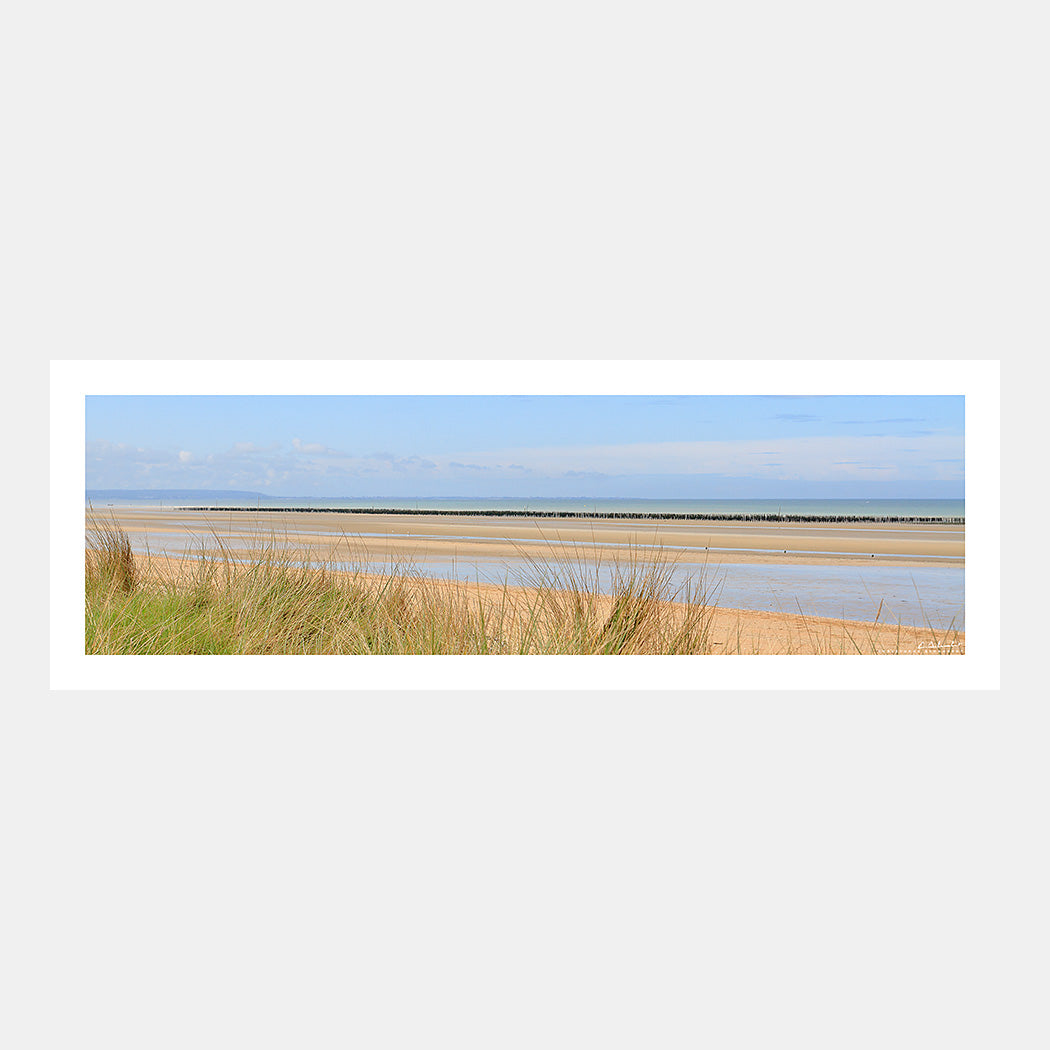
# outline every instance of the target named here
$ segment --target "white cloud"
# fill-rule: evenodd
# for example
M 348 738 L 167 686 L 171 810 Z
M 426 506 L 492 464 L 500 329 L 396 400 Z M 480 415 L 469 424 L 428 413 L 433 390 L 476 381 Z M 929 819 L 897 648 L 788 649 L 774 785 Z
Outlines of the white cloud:
M 292 444 L 295 451 L 301 453 L 326 454 L 335 452 L 320 443 L 303 442 L 297 437 L 292 439 Z
M 961 435 L 914 435 L 897 437 L 798 437 L 756 440 L 648 443 L 539 448 L 518 448 L 444 456 L 399 456 L 385 451 L 356 456 L 295 438 L 291 448 L 239 442 L 226 450 L 198 456 L 186 451 L 146 449 L 102 441 L 88 443 L 86 462 L 87 488 L 151 487 L 190 488 L 228 487 L 252 490 L 263 488 L 334 493 L 351 488 L 353 480 L 367 478 L 369 488 L 380 491 L 386 482 L 422 487 L 432 481 L 485 478 L 487 483 L 523 478 L 592 479 L 622 475 L 716 475 L 798 481 L 915 480 L 957 480 L 962 478 L 963 439 Z
M 618 445 L 517 448 L 462 454 L 455 460 L 483 467 L 500 467 L 509 462 L 526 465 L 534 473 L 548 475 L 568 475 L 573 472 L 617 474 L 722 474 L 736 476 L 755 476 L 758 465 L 755 456 L 776 456 L 774 471 L 763 469 L 761 475 L 802 480 L 826 480 L 867 477 L 864 471 L 873 468 L 899 479 L 945 479 L 959 476 L 961 464 L 937 463 L 941 459 L 962 456 L 963 436 L 934 434 L 922 436 L 822 436 L 751 440 L 644 443 Z M 435 457 L 440 467 L 454 461 Z

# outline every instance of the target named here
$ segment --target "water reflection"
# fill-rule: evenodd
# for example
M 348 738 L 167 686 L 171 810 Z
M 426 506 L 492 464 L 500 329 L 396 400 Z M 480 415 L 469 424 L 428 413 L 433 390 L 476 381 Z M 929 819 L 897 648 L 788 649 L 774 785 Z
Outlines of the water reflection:
M 880 623 L 964 629 L 964 568 L 945 565 L 906 568 L 874 564 L 861 566 L 721 563 L 704 568 L 688 564 L 668 565 L 666 577 L 671 591 L 680 590 L 680 599 L 705 594 L 720 607 L 872 621 L 881 606 Z M 426 577 L 529 586 L 544 578 L 554 586 L 568 584 L 565 566 L 554 559 L 537 556 L 527 559 L 457 559 L 437 557 L 409 563 L 410 570 Z M 155 533 L 130 537 L 135 552 L 198 553 L 206 536 L 189 536 L 184 533 Z M 569 574 L 595 586 L 603 593 L 613 593 L 620 570 L 612 560 L 597 564 L 580 561 Z M 334 562 L 332 568 L 377 573 L 390 570 L 391 561 Z

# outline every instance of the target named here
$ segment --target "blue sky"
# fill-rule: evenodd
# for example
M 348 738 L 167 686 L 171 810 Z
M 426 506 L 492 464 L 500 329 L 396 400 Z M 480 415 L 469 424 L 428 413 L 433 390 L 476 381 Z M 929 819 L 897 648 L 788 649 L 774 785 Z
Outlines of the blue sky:
M 962 497 L 964 398 L 958 396 L 227 396 L 90 396 L 86 398 L 86 488 L 91 489 L 237 489 L 281 496 L 629 496 L 663 498 Z

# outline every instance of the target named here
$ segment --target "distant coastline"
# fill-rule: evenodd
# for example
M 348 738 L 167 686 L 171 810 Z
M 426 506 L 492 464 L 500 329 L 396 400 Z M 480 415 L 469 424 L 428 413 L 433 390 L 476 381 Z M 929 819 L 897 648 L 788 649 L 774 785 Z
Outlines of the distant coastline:
M 271 498 L 262 493 L 253 491 L 237 490 L 167 489 L 86 489 L 85 494 L 88 502 L 105 500 L 114 501 L 158 501 L 172 502 L 176 500 L 201 501 L 214 499 L 242 501 Z

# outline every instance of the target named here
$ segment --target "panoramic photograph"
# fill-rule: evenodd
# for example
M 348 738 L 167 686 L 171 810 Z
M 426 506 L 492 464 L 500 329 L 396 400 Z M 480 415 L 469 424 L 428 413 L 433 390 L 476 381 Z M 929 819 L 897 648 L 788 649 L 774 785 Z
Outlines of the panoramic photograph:
M 85 397 L 85 654 L 98 655 L 959 655 L 964 654 L 964 396 L 949 395 L 194 395 L 94 395 Z

